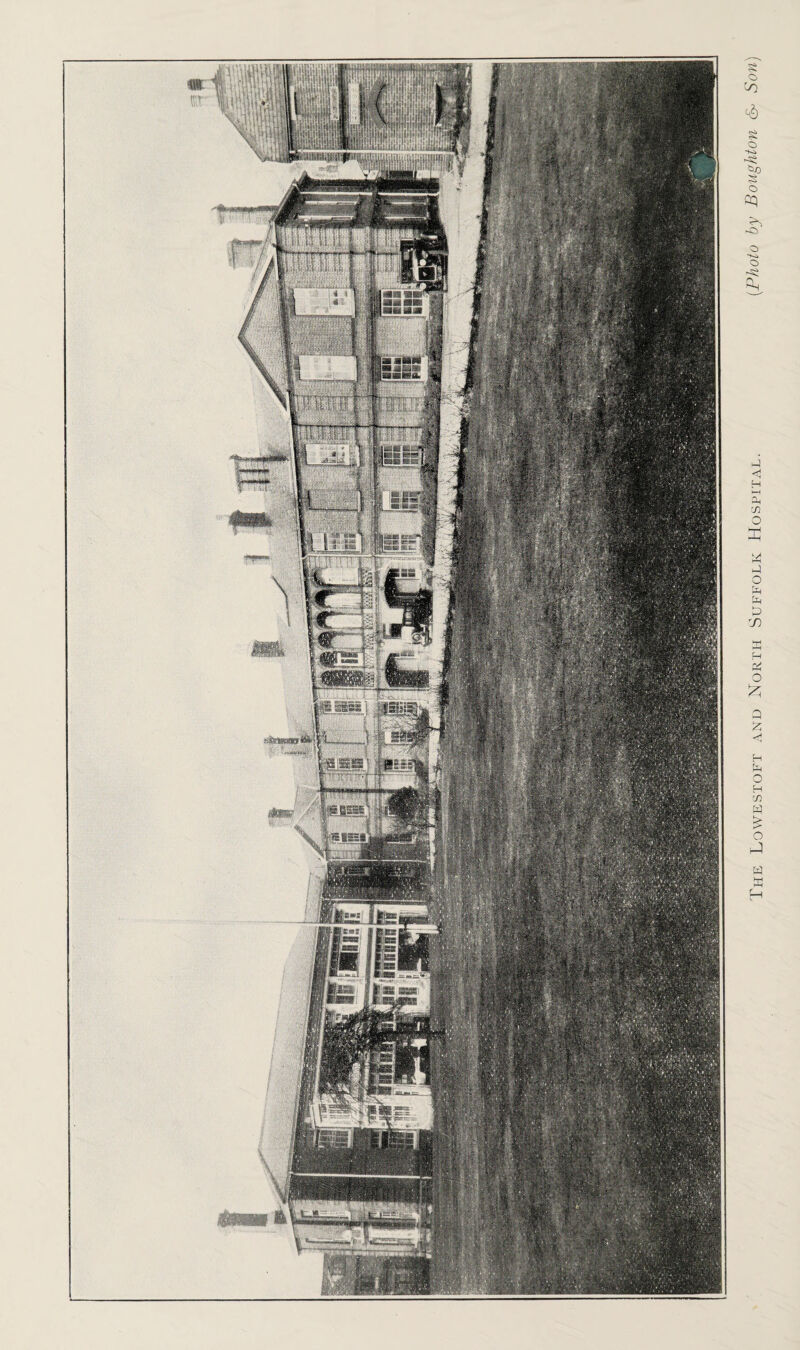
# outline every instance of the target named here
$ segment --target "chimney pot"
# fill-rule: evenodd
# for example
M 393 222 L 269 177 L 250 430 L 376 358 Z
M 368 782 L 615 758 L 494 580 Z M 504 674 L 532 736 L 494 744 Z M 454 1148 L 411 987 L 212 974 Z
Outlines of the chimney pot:
M 226 1210 L 218 1216 L 218 1226 L 223 1229 L 242 1228 L 273 1232 L 275 1227 L 285 1223 L 285 1217 L 281 1211 L 274 1211 L 267 1213 L 254 1213 L 230 1212 Z
M 269 475 L 270 456 L 248 456 L 232 455 L 230 459 L 233 466 L 235 481 L 238 492 L 249 491 L 255 491 L 262 492 L 268 489 L 270 480 Z
M 246 268 L 251 269 L 255 267 L 264 242 L 260 240 L 248 240 L 232 239 L 227 246 L 228 262 L 230 267 L 234 269 Z
M 264 747 L 268 758 L 273 758 L 278 756 L 303 757 L 308 757 L 312 748 L 312 741 L 309 735 L 292 737 L 277 737 L 271 736 L 264 738 Z
M 255 640 L 252 644 L 250 653 L 252 657 L 266 659 L 277 659 L 283 656 L 283 650 L 280 641 L 271 641 Z
M 269 533 L 271 522 L 265 513 L 252 513 L 235 511 L 227 518 L 233 533 L 237 535 L 240 531 L 247 532 L 254 532 Z
M 259 226 L 268 227 L 273 218 L 276 207 L 268 205 L 230 207 L 221 204 L 213 208 L 219 224 L 247 224 L 253 226 Z

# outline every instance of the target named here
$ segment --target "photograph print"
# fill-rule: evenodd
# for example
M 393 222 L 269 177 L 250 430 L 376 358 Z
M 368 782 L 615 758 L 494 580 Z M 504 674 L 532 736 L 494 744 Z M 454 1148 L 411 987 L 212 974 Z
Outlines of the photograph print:
M 716 60 L 680 59 L 471 61 L 70 61 L 64 64 L 69 893 L 70 1294 L 74 1300 L 283 1299 L 487 1296 L 718 1296 L 725 1291 L 724 1194 Z

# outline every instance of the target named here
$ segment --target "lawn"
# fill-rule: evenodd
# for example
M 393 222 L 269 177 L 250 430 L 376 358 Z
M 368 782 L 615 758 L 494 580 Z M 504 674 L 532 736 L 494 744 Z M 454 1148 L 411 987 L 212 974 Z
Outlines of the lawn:
M 719 854 L 718 808 L 715 253 L 714 184 L 693 182 L 686 163 L 696 149 L 713 149 L 713 66 L 701 63 L 513 64 L 498 69 L 484 267 L 456 569 L 434 906 L 444 929 L 434 969 L 434 1022 L 447 1031 L 432 1047 L 436 1113 L 433 1291 L 484 1293 L 693 1293 L 721 1289 Z

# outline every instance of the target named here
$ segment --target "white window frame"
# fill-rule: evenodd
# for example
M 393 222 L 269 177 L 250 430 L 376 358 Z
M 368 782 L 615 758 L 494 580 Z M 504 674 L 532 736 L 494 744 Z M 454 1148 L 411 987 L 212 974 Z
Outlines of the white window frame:
M 389 745 L 410 745 L 414 743 L 416 733 L 411 729 L 389 729 L 384 732 L 384 744 Z
M 350 845 L 362 843 L 366 843 L 368 839 L 367 833 L 363 831 L 337 831 L 329 833 L 329 839 L 332 844 L 343 845 Z
M 407 1226 L 395 1230 L 390 1234 L 390 1230 L 377 1230 L 368 1224 L 368 1241 L 371 1246 L 399 1246 L 413 1248 L 417 1246 L 417 1231 Z
M 417 716 L 419 712 L 419 706 L 418 702 L 411 700 L 388 700 L 383 702 L 382 709 L 383 714 L 389 716 Z
M 353 316 L 355 312 L 355 296 L 354 289 L 349 287 L 297 287 L 293 288 L 294 310 L 296 316 Z
M 396 1061 L 396 1044 L 392 1041 L 385 1041 L 370 1050 L 367 1059 L 367 1089 L 371 1096 L 383 1096 L 393 1093 Z
M 381 533 L 379 537 L 380 552 L 384 554 L 396 555 L 400 554 L 411 555 L 419 555 L 421 543 L 421 536 L 417 534 L 401 534 Z
M 415 443 L 393 443 L 380 443 L 381 463 L 383 467 L 401 468 L 408 467 L 422 467 L 424 458 L 423 447 Z
M 331 552 L 352 553 L 360 553 L 362 549 L 362 535 L 358 532 L 335 532 L 326 534 L 327 551 Z
M 380 378 L 382 382 L 391 383 L 424 383 L 428 377 L 428 358 L 424 356 L 402 354 L 398 355 L 380 357 Z
M 357 359 L 355 355 L 327 354 L 298 355 L 299 376 L 300 380 L 314 382 L 355 382 L 357 378 Z
M 355 221 L 356 208 L 348 203 L 337 203 L 336 207 L 332 206 L 326 208 L 325 205 L 311 201 L 300 205 L 295 218 L 296 222 L 309 226 L 313 224 L 320 225 L 350 225 Z M 345 209 L 339 209 L 343 204 Z
M 361 668 L 364 664 L 364 655 L 363 650 L 351 649 L 343 649 L 332 652 L 336 659 L 331 668 L 335 668 L 339 666 L 351 668 Z
M 403 757 L 385 757 L 382 761 L 382 768 L 384 773 L 412 773 L 415 769 L 415 761 L 412 759 L 407 759 Z
M 371 1149 L 415 1150 L 418 1146 L 418 1135 L 416 1130 L 395 1130 L 389 1127 L 371 1129 L 369 1145 Z
M 329 817 L 350 818 L 364 818 L 367 814 L 367 809 L 365 805 L 361 803 L 333 803 L 328 806 L 327 812 Z
M 359 81 L 349 81 L 347 89 L 348 113 L 348 121 L 351 126 L 361 125 L 361 90 Z
M 380 294 L 380 312 L 382 317 L 404 318 L 409 317 L 426 317 L 429 312 L 429 298 L 427 293 L 413 286 L 399 286 L 388 288 L 382 288 Z M 399 303 L 399 308 L 393 307 Z
M 326 993 L 326 1006 L 333 1009 L 345 1007 L 350 1008 L 355 1007 L 357 996 L 357 981 L 353 979 L 340 979 L 336 977 L 329 977 Z
M 313 552 L 318 554 L 331 553 L 361 553 L 363 542 L 361 532 L 340 532 L 311 532 L 311 547 Z
M 364 772 L 366 768 L 366 761 L 364 757 L 356 756 L 330 756 L 324 758 L 324 766 L 328 772 Z
M 326 1151 L 333 1149 L 348 1149 L 352 1147 L 352 1129 L 330 1126 L 320 1126 L 317 1131 L 315 1147 L 319 1150 Z M 344 1142 L 339 1137 L 335 1142 L 329 1137 L 334 1135 L 345 1136 Z
M 357 716 L 364 715 L 366 711 L 366 702 L 362 699 L 323 698 L 320 702 L 320 713 L 324 715 L 343 716 Z
M 382 492 L 382 511 L 395 511 L 407 513 L 416 513 L 421 510 L 422 492 L 417 489 L 408 490 L 404 489 L 390 489 Z
M 411 1130 L 394 1130 L 390 1128 L 388 1131 L 388 1136 L 385 1147 L 392 1149 L 416 1149 L 418 1146 L 418 1136 L 417 1131 Z M 400 1135 L 406 1136 L 402 1141 L 396 1137 Z M 411 1136 L 410 1143 L 407 1137 Z
M 319 1102 L 318 1107 L 320 1117 L 327 1122 L 331 1121 L 338 1122 L 351 1120 L 351 1113 L 349 1109 L 337 1101 L 333 1102 L 324 1100 Z
M 376 980 L 373 986 L 373 993 L 372 1002 L 375 1007 L 389 1007 L 398 1002 L 405 1008 L 417 1008 L 420 1004 L 422 990 L 416 982 L 399 973 L 394 980 Z
M 360 461 L 359 447 L 350 443 L 306 443 L 305 448 L 306 464 L 310 466 L 357 466 Z
M 347 924 L 344 916 L 340 916 L 339 922 L 333 930 L 328 974 L 329 980 L 349 983 L 357 978 L 361 952 L 362 927 L 360 915 Z M 342 964 L 342 958 L 346 955 L 353 959 L 353 965 Z
M 327 1220 L 335 1219 L 344 1222 L 349 1222 L 351 1218 L 351 1211 L 348 1209 L 342 1209 L 331 1206 L 318 1206 L 314 1207 L 300 1207 L 300 1218 L 308 1220 L 312 1220 L 316 1219 Z

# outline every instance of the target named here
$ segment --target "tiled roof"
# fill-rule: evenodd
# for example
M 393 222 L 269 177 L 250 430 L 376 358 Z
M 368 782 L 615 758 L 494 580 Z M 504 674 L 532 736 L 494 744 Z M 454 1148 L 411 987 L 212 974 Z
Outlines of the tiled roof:
M 267 508 L 271 520 L 270 551 L 272 580 L 280 589 L 283 604 L 276 617 L 277 631 L 283 654 L 280 660 L 288 731 L 290 735 L 313 737 L 315 722 L 311 655 L 309 649 L 305 586 L 302 567 L 302 553 L 290 440 L 287 425 L 265 388 L 262 376 L 252 369 L 258 452 L 264 454 L 284 453 L 285 461 L 271 464 Z M 310 870 L 320 870 L 325 837 L 320 797 L 319 769 L 316 752 L 303 756 L 291 756 L 296 793 L 294 825 L 307 853 Z
M 321 796 L 318 783 L 310 785 L 298 784 L 296 794 L 293 817 L 293 826 L 303 840 L 312 850 L 313 862 L 313 869 L 319 870 L 319 858 L 325 859 L 325 840 L 322 822 Z M 315 765 L 313 777 L 317 778 Z
M 282 981 L 259 1151 L 264 1166 L 281 1202 L 285 1203 L 287 1199 L 304 1062 L 308 1049 L 306 1041 L 308 1018 L 319 930 L 311 925 L 300 929 L 287 958 Z M 321 907 L 322 879 L 313 875 L 309 882 L 304 918 L 314 923 L 318 920 Z
M 219 107 L 262 161 L 288 162 L 289 156 L 289 133 L 282 64 L 277 62 L 236 62 L 219 65 L 215 77 Z
M 239 333 L 239 340 L 253 361 L 270 390 L 284 409 L 288 409 L 287 385 L 288 381 L 282 329 L 280 315 L 280 298 L 274 253 L 270 259 Z

